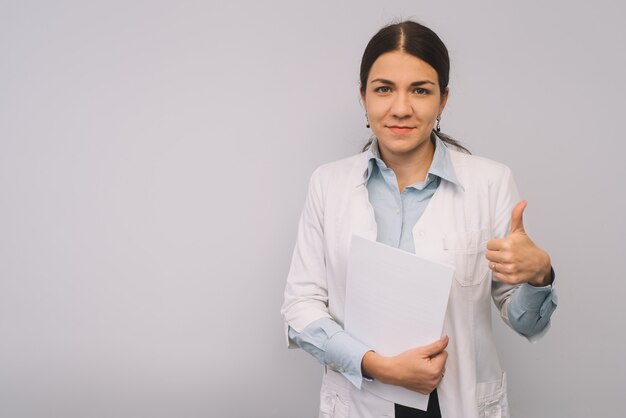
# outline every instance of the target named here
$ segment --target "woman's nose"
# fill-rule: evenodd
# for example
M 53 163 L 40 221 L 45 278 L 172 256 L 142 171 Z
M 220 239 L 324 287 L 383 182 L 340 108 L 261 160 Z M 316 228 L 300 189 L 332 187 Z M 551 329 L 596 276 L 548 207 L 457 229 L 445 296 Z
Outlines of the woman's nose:
M 395 96 L 392 106 L 391 112 L 395 117 L 402 118 L 406 117 L 411 115 L 412 111 L 409 101 L 408 95 L 401 93 Z

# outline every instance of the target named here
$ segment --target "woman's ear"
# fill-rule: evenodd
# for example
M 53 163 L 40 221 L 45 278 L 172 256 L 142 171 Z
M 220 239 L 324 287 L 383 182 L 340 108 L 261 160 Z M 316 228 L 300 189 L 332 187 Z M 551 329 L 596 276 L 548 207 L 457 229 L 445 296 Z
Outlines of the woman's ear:
M 443 94 L 442 95 L 439 110 L 439 114 L 441 115 L 445 107 L 449 94 L 449 90 L 447 86 Z

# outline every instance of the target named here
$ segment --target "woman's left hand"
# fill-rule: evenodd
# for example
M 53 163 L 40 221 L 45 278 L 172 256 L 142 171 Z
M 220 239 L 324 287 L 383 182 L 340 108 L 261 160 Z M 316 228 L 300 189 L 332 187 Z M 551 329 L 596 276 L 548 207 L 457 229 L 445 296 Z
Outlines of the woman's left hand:
M 512 211 L 511 228 L 508 237 L 488 241 L 486 256 L 494 277 L 502 282 L 513 285 L 521 284 L 526 282 L 534 286 L 544 286 L 551 283 L 551 262 L 549 254 L 534 244 L 524 230 L 523 221 L 523 212 L 527 204 L 525 200 L 518 203 Z

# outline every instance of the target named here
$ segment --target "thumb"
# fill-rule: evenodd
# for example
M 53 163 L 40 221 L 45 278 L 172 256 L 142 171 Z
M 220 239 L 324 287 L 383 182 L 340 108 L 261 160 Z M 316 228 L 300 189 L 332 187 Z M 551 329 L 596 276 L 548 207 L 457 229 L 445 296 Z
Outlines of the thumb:
M 517 204 L 512 211 L 511 222 L 510 233 L 519 232 L 525 232 L 523 222 L 523 213 L 526 207 L 528 202 L 524 200 L 517 203 Z
M 421 351 L 425 356 L 430 357 L 434 356 L 442 352 L 447 346 L 449 341 L 449 337 L 445 335 L 445 337 L 431 344 L 421 347 Z

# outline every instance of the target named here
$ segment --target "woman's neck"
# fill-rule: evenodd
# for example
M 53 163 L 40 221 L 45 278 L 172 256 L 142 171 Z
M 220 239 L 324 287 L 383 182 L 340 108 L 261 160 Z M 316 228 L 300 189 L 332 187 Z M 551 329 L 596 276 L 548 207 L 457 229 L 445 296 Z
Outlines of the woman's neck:
M 435 147 L 432 141 L 428 140 L 421 146 L 409 153 L 405 154 L 395 154 L 379 148 L 381 158 L 389 168 L 393 170 L 397 178 L 399 191 L 402 192 L 405 187 L 417 182 L 425 181 L 429 169 L 433 159 Z

